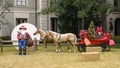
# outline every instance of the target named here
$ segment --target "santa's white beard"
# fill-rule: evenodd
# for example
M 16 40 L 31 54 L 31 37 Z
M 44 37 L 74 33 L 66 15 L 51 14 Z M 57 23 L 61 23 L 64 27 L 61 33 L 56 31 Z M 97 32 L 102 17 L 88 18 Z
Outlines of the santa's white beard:
M 24 30 L 22 30 L 20 31 L 22 35 L 25 35 L 26 31 Z

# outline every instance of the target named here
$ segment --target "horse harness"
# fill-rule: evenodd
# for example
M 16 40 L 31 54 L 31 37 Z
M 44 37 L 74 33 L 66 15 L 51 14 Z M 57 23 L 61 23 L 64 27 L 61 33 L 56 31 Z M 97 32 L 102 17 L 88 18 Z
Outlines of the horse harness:
M 56 39 L 58 38 L 58 42 L 60 40 L 61 34 L 58 34 L 57 32 Z

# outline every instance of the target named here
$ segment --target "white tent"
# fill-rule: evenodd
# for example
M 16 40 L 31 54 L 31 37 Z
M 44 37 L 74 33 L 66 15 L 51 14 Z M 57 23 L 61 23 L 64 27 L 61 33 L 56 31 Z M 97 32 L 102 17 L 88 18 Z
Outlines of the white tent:
M 35 35 L 32 34 L 38 29 L 35 27 L 35 26 L 29 23 L 24 23 L 17 25 L 13 30 L 11 36 L 11 40 L 13 41 L 12 44 L 14 45 L 18 45 L 18 44 L 17 40 L 18 42 L 17 37 L 17 32 L 19 31 L 19 27 L 23 26 L 22 25 L 26 27 L 27 29 L 26 30 L 30 35 L 33 41 L 35 37 L 36 38 L 38 39 L 36 40 L 40 40 L 40 35 L 39 34 Z

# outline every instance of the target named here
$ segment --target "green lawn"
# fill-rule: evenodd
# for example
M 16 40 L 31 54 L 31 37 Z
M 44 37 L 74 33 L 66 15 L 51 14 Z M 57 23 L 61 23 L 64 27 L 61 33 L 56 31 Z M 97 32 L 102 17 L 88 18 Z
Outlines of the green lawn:
M 28 55 L 22 56 L 17 55 L 16 53 L 19 52 L 14 48 L 16 47 L 4 47 L 4 51 L 2 52 L 0 52 L 0 68 L 120 68 L 120 44 L 117 44 L 116 46 L 112 48 L 110 52 L 101 52 L 100 55 L 100 60 L 98 61 L 81 61 L 80 55 L 81 57 L 81 52 L 71 53 L 70 54 L 67 50 L 67 47 L 66 46 L 62 46 L 62 52 L 58 53 L 55 52 L 55 46 L 48 46 L 48 50 L 46 51 L 47 52 L 43 51 L 43 46 L 39 46 L 38 49 L 38 51 L 30 52 L 29 51 Z

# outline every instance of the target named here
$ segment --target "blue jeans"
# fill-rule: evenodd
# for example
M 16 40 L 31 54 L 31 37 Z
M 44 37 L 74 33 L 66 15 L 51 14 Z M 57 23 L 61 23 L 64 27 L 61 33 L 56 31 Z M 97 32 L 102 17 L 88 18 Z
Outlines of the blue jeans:
M 28 41 L 24 40 L 18 40 L 18 46 L 20 49 L 25 48 L 26 48 L 26 44 L 27 46 L 26 42 Z

